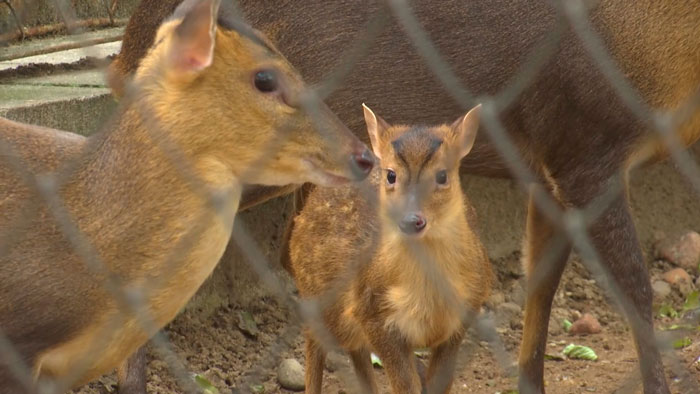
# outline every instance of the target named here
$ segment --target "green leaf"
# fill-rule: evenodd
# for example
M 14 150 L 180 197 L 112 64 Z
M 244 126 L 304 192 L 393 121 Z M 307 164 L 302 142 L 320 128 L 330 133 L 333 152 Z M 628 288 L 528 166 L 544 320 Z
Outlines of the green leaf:
M 562 326 L 565 331 L 568 332 L 570 329 L 572 325 L 572 321 L 571 323 L 568 319 L 564 319 L 562 322 Z
M 696 290 L 688 294 L 683 306 L 682 311 L 685 312 L 696 309 L 700 309 L 700 292 Z
M 678 312 L 671 306 L 667 304 L 664 304 L 659 308 L 658 315 L 662 317 L 667 317 L 674 318 L 678 317 Z
M 263 394 L 265 393 L 265 387 L 261 384 L 251 384 L 249 387 L 252 393 Z
M 428 357 L 430 353 L 430 349 L 428 348 L 420 348 L 422 349 L 417 349 L 414 351 L 414 355 L 422 359 L 428 358 Z
M 692 341 L 689 337 L 686 337 L 675 340 L 672 344 L 675 349 L 680 349 L 689 346 L 692 342 Z
M 562 361 L 566 360 L 565 359 L 562 355 L 556 354 L 545 354 L 544 356 L 545 360 Z
M 673 324 L 667 327 L 663 327 L 660 329 L 664 331 L 685 330 L 693 330 L 700 329 L 700 327 L 696 327 L 692 325 L 688 324 Z
M 578 359 L 594 361 L 597 360 L 598 357 L 594 351 L 589 347 L 580 345 L 576 345 L 572 343 L 566 346 L 562 351 L 563 354 L 571 359 Z
M 244 334 L 253 338 L 256 338 L 259 332 L 257 325 L 251 313 L 244 311 L 240 311 L 238 314 L 238 327 Z
M 382 362 L 378 356 L 373 353 L 371 353 L 371 359 L 372 365 L 376 367 L 383 368 L 383 366 Z
M 219 390 L 209 382 L 210 381 L 201 375 L 197 374 L 195 375 L 194 376 L 194 380 L 201 389 L 204 394 L 219 394 Z

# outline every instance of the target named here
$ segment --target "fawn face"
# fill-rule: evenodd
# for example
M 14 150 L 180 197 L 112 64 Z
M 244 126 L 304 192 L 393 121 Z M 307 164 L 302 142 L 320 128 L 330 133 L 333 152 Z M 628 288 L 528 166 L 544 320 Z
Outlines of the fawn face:
M 383 216 L 395 224 L 404 236 L 413 237 L 429 236 L 436 231 L 427 231 L 431 227 L 439 228 L 449 224 L 450 218 L 463 213 L 463 202 L 459 176 L 459 165 L 461 160 L 470 150 L 473 145 L 478 128 L 480 105 L 474 108 L 449 126 L 445 125 L 429 128 L 418 126 L 391 126 L 364 105 L 364 113 L 373 150 L 381 165 L 381 177 L 380 198 Z
M 143 60 L 134 80 L 142 89 L 144 101 L 150 103 L 158 118 L 181 146 L 191 151 L 192 155 L 217 160 L 232 172 L 241 182 L 274 185 L 309 182 L 325 185 L 334 185 L 365 178 L 373 166 L 374 159 L 370 151 L 321 103 L 312 103 L 309 94 L 299 76 L 285 59 L 264 37 L 235 19 L 218 12 L 219 0 L 186 0 L 176 10 L 172 18 L 160 27 L 153 47 Z

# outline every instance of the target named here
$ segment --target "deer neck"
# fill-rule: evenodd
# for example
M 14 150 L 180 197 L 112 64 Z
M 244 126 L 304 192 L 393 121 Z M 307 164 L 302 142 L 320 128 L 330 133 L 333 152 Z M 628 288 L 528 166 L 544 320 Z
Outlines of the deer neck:
M 242 190 L 237 179 L 224 162 L 182 143 L 188 131 L 165 126 L 160 130 L 153 130 L 153 125 L 147 124 L 135 109 L 127 108 L 110 131 L 90 137 L 87 145 L 94 147 L 86 152 L 81 166 L 64 190 L 63 196 L 80 229 L 92 241 L 105 264 L 112 270 L 128 278 L 144 277 L 149 271 L 156 276 L 164 263 L 179 252 L 184 265 L 198 264 L 207 266 L 207 276 L 222 253 L 229 237 Z M 211 198 L 212 194 L 217 196 L 213 205 Z

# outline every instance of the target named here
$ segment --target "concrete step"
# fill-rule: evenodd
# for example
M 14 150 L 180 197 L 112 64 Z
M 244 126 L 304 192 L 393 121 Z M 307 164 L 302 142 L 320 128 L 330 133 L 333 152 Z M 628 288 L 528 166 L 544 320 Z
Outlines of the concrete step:
M 3 76 L 0 80 L 0 115 L 13 120 L 66 130 L 86 135 L 96 131 L 116 106 L 105 81 L 103 71 L 99 69 L 85 69 L 66 71 L 87 56 L 102 59 L 119 52 L 121 41 L 39 55 L 19 58 L 0 63 L 0 70 Z M 64 43 L 65 39 L 50 38 L 42 40 L 44 44 L 32 42 L 30 47 L 10 49 L 18 53 L 30 51 L 32 47 L 39 48 Z M 36 75 L 24 76 L 25 72 L 17 73 L 12 72 L 20 68 L 30 69 L 38 64 L 44 65 L 37 68 Z M 120 30 L 108 29 L 96 34 L 91 34 L 90 38 L 121 34 Z

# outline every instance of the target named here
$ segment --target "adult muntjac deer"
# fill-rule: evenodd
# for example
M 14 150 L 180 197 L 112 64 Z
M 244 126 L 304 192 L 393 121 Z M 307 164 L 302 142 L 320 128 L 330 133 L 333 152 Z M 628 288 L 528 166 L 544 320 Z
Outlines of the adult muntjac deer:
M 412 3 L 414 14 L 463 84 L 485 100 L 515 94 L 498 115 L 523 159 L 562 208 L 583 208 L 606 189 L 612 177 L 627 173 L 635 166 L 664 158 L 668 152 L 643 121 L 636 117 L 611 86 L 574 31 L 558 4 L 526 0 L 428 0 Z M 658 110 L 671 111 L 680 107 L 700 88 L 700 3 L 692 1 L 653 0 L 602 0 L 581 6 L 614 61 L 645 103 Z M 389 21 L 340 85 L 325 101 L 362 139 L 367 140 L 356 108 L 364 101 L 374 103 L 386 119 L 429 124 L 459 115 L 464 110 L 452 101 L 396 21 Z M 316 82 L 341 62 L 340 52 L 365 36 L 365 22 L 386 11 L 383 2 L 326 1 L 284 2 L 269 0 L 239 0 L 241 10 L 253 25 L 267 33 L 307 80 Z M 621 191 L 587 229 L 611 280 L 630 302 L 622 305 L 625 316 L 641 318 L 632 327 L 646 393 L 668 393 L 661 360 L 653 335 L 650 284 L 634 228 L 625 191 Z M 543 392 L 543 364 L 551 304 L 572 246 L 566 244 L 552 260 L 551 269 L 543 269 L 540 259 L 557 232 L 556 226 L 531 202 L 529 207 L 524 262 L 528 278 L 537 273 L 538 280 L 528 286 L 523 339 L 519 357 L 520 393 Z M 126 76 L 133 71 L 153 39 L 154 27 L 178 1 L 144 0 L 126 29 L 122 52 L 112 66 L 111 83 L 116 91 Z M 472 175 L 509 176 L 488 138 L 478 138 L 472 151 L 462 162 L 462 169 Z M 676 127 L 676 134 L 686 147 L 700 138 L 700 111 L 693 107 Z M 528 54 L 540 47 L 549 49 L 548 59 L 532 69 Z M 518 90 L 507 90 L 525 68 L 531 73 Z M 539 45 L 553 33 L 559 38 L 553 45 Z M 276 190 L 266 190 L 254 197 L 273 196 Z
M 287 268 L 293 276 L 302 299 L 314 299 L 322 305 L 319 315 L 333 337 L 350 356 L 365 393 L 380 393 L 374 380 L 370 352 L 375 351 L 382 359 L 394 394 L 422 393 L 421 381 L 415 367 L 413 349 L 430 346 L 432 353 L 426 379 L 427 393 L 446 393 L 450 391 L 458 352 L 465 330 L 489 294 L 493 276 L 486 252 L 479 239 L 474 212 L 459 182 L 459 162 L 472 148 L 479 124 L 479 106 L 451 124 L 433 127 L 389 125 L 365 106 L 365 117 L 372 146 L 381 166 L 372 173 L 362 191 L 355 187 L 317 188 L 311 191 L 301 212 L 294 220 L 294 229 L 290 238 Z M 325 351 L 312 326 L 306 332 L 306 394 L 321 394 Z
M 62 391 L 90 380 L 116 367 L 177 314 L 216 266 L 229 240 L 243 182 L 276 185 L 310 182 L 333 186 L 365 178 L 373 166 L 373 155 L 324 105 L 309 108 L 303 83 L 291 66 L 265 39 L 219 8 L 219 0 L 186 0 L 158 30 L 156 42 L 135 73 L 134 87 L 115 120 L 103 131 L 86 139 L 71 133 L 0 120 L 0 227 L 4 241 L 0 258 L 0 329 L 29 369 L 33 370 L 34 379 L 50 379 Z M 19 366 L 4 351 L 0 358 L 0 394 L 34 392 L 32 377 L 13 375 Z M 112 292 L 115 283 L 127 290 L 140 289 L 142 307 L 133 307 Z M 151 327 L 143 326 L 139 317 L 145 315 L 152 320 Z

